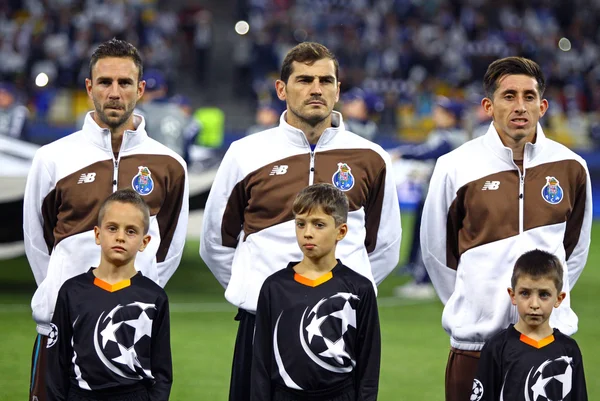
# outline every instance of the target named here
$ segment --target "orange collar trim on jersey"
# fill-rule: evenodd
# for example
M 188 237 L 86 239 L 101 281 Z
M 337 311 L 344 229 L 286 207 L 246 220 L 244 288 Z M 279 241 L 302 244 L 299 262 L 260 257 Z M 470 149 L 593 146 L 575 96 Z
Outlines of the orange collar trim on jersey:
M 331 271 L 318 278 L 313 280 L 303 276 L 297 273 L 294 274 L 294 280 L 304 285 L 311 287 L 315 287 L 326 282 L 332 278 L 333 276 L 332 272 Z
M 521 333 L 520 337 L 520 341 L 521 341 L 533 347 L 538 349 L 542 348 L 547 345 L 548 345 L 554 341 L 554 337 L 555 336 L 551 335 L 539 341 L 533 339 Z
M 119 282 L 114 284 L 110 284 L 96 277 L 94 280 L 94 285 L 95 285 L 109 292 L 115 292 L 131 285 L 131 280 L 129 279 L 123 280 Z

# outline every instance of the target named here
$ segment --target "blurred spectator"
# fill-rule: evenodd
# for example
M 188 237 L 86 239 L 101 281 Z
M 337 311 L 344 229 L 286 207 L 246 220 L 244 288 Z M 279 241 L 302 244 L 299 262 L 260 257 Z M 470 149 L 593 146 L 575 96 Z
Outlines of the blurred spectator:
M 370 118 L 374 113 L 383 111 L 383 101 L 377 96 L 369 93 L 359 88 L 354 88 L 342 95 L 341 99 L 342 103 L 341 112 L 345 119 L 344 122 L 346 129 L 369 140 L 373 140 L 377 133 L 378 129 L 377 124 Z
M 172 102 L 167 95 L 168 89 L 165 77 L 161 71 L 154 69 L 144 71 L 143 79 L 146 83 L 145 92 L 137 107 L 137 111 L 144 116 L 146 123 L 146 130 L 149 136 L 155 139 L 175 151 L 187 161 L 189 160 L 189 147 L 197 135 L 200 128 L 190 115 L 185 113 L 186 108 L 179 104 Z
M 432 113 L 435 127 L 429 134 L 426 141 L 421 144 L 400 146 L 389 152 L 395 160 L 401 159 L 434 162 L 438 158 L 465 143 L 469 138 L 467 132 L 462 128 L 463 116 L 465 107 L 463 103 L 456 99 L 451 99 L 440 95 L 436 100 Z M 396 288 L 395 295 L 410 298 L 435 298 L 435 292 L 421 259 L 419 242 L 420 234 L 421 216 L 429 179 L 425 179 L 422 186 L 422 195 L 417 206 L 408 265 L 403 268 L 413 276 L 413 281 L 403 286 Z
M 211 50 L 213 41 L 212 14 L 207 10 L 200 10 L 195 16 L 196 25 L 195 26 L 193 43 L 195 48 L 196 68 L 196 76 L 200 84 L 206 83 L 209 74 L 208 67 L 210 63 Z
M 26 140 L 27 138 L 27 124 L 29 117 L 29 111 L 25 106 L 17 102 L 17 93 L 15 88 L 12 84 L 0 82 L 0 135 Z
M 276 103 L 273 101 L 260 104 L 256 111 L 255 120 L 255 125 L 252 126 L 247 130 L 246 135 L 249 135 L 275 127 L 279 125 L 279 119 L 281 115 L 285 109 L 285 104 L 281 103 L 283 102 Z

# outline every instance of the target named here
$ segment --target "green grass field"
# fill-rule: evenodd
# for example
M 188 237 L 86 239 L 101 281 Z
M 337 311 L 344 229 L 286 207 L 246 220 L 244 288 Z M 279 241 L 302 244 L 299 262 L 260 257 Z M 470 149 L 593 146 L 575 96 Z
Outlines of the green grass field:
M 237 326 L 233 319 L 236 310 L 224 301 L 222 289 L 202 262 L 198 255 L 198 243 L 191 241 L 187 245 L 181 266 L 167 286 L 171 304 L 171 327 L 174 379 L 171 400 L 227 400 L 232 352 Z M 392 297 L 392 289 L 406 281 L 406 277 L 392 275 L 381 285 L 379 290 L 382 339 L 382 361 L 379 399 L 383 401 L 411 400 L 420 401 L 443 401 L 444 373 L 449 347 L 448 337 L 441 327 L 442 304 L 437 301 L 423 302 L 403 301 Z M 36 286 L 24 257 L 0 262 L 0 401 L 27 400 L 32 346 L 36 333 L 28 304 Z M 594 380 L 600 375 L 600 320 L 596 309 L 600 303 L 600 270 L 595 269 L 600 263 L 600 247 L 592 245 L 587 266 L 572 294 L 572 304 L 579 317 L 579 331 L 574 337 L 578 342 L 583 353 L 590 401 L 600 399 L 600 383 Z M 402 220 L 406 240 L 413 220 L 408 216 Z M 593 238 L 600 238 L 600 221 L 593 226 Z M 403 253 L 408 247 L 407 241 L 403 240 Z

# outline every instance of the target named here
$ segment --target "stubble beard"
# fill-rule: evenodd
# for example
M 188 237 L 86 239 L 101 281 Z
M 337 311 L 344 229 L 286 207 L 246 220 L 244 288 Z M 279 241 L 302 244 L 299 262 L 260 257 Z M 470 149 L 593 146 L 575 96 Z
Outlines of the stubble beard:
M 129 119 L 133 112 L 135 107 L 135 101 L 125 106 L 124 111 L 120 118 L 116 120 L 108 116 L 100 102 L 93 98 L 93 102 L 95 107 L 95 111 L 102 122 L 108 126 L 110 130 L 114 130 L 122 126 Z

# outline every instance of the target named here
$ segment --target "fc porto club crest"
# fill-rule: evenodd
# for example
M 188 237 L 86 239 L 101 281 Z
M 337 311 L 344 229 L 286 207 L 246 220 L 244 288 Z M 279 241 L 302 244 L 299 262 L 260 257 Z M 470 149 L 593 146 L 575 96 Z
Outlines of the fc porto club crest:
M 144 166 L 139 166 L 138 169 L 139 170 L 138 174 L 133 177 L 132 184 L 132 188 L 138 193 L 143 196 L 150 194 L 154 188 L 154 183 L 149 168 Z
M 351 189 L 354 185 L 355 180 L 351 172 L 351 169 L 346 162 L 345 164 L 341 162 L 336 165 L 338 165 L 338 169 L 332 177 L 332 182 L 334 186 L 343 191 L 347 191 Z
M 559 181 L 555 177 L 551 176 L 546 177 L 547 184 L 542 188 L 541 195 L 545 201 L 551 204 L 557 204 L 561 202 L 563 198 L 563 190 L 559 184 Z

